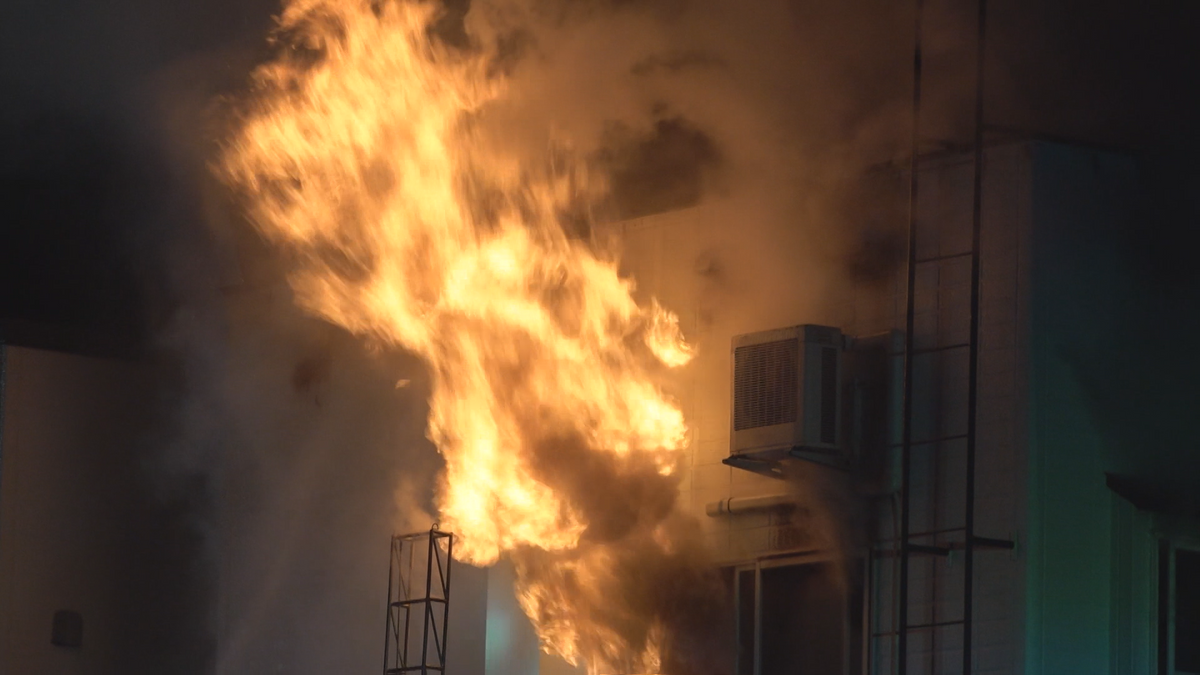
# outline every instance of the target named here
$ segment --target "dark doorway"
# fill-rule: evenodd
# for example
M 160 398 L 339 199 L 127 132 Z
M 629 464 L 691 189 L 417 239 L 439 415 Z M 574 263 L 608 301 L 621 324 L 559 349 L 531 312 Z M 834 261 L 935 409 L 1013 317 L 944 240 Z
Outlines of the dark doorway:
M 849 596 L 835 563 L 821 561 L 782 565 L 739 568 L 735 573 L 738 653 L 736 665 L 738 675 L 855 675 L 859 662 L 850 655 L 858 643 L 856 629 L 856 597 Z
M 843 675 L 845 664 L 846 598 L 836 582 L 831 564 L 808 564 L 764 569 L 762 573 L 762 675 Z
M 1174 657 L 1176 673 L 1200 673 L 1200 551 L 1177 549 L 1175 556 L 1174 611 L 1175 621 L 1175 650 Z

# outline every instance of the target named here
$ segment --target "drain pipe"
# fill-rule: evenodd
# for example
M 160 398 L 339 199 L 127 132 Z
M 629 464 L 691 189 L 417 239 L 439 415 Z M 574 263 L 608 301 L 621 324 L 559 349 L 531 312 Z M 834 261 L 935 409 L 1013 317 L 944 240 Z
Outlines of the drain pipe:
M 717 517 L 795 505 L 795 496 L 788 494 L 767 495 L 744 497 L 735 497 L 707 503 L 705 507 L 706 514 L 711 517 Z

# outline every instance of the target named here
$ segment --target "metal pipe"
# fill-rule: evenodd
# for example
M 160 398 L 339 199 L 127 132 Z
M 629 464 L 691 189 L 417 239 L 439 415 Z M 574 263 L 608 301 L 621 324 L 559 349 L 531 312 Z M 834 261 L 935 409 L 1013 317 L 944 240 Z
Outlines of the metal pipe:
M 1171 654 L 1170 645 L 1171 641 L 1172 551 L 1169 539 L 1159 539 L 1158 548 L 1157 628 L 1158 632 L 1157 657 L 1157 675 L 1168 675 L 1173 672 L 1170 662 Z
M 909 556 L 908 548 L 911 508 L 910 497 L 913 403 L 913 348 L 915 329 L 915 297 L 917 245 L 916 232 L 919 186 L 920 116 L 922 69 L 922 34 L 923 0 L 915 0 L 911 146 L 908 227 L 908 247 L 906 296 L 905 343 L 901 464 L 901 484 L 899 582 L 897 641 L 897 674 L 905 675 L 907 671 L 907 645 Z
M 755 562 L 754 616 L 754 650 L 753 671 L 754 675 L 763 675 L 762 653 L 763 631 L 762 604 L 763 595 L 762 572 L 761 562 Z
M 453 547 L 454 535 L 450 532 L 447 539 L 447 548 L 443 595 L 445 601 L 443 611 L 443 632 L 441 660 L 441 664 L 444 674 L 446 665 L 447 647 L 449 627 L 448 623 L 449 615 L 449 600 L 451 576 L 451 571 L 453 560 L 453 555 L 452 551 Z
M 874 569 L 875 560 L 873 551 L 873 547 L 868 546 L 863 573 L 863 589 L 861 603 L 861 631 L 862 649 L 860 671 L 861 675 L 867 675 L 871 674 L 872 652 L 872 634 L 874 630 L 871 617 L 871 608 L 873 604 L 875 590 Z
M 974 166 L 972 228 L 970 335 L 967 416 L 964 570 L 963 637 L 963 658 L 962 671 L 964 675 L 972 675 L 973 588 L 973 570 L 975 539 L 974 523 L 975 509 L 975 485 L 977 430 L 979 338 L 981 239 L 984 158 L 984 112 L 986 28 L 987 0 L 978 0 L 974 150 Z
M 386 675 L 390 658 L 389 641 L 393 626 L 392 605 L 393 600 L 392 596 L 393 592 L 393 570 L 396 564 L 395 537 L 393 537 L 390 543 L 389 562 L 387 593 L 387 615 L 385 623 L 385 651 L 383 671 Z
M 795 497 L 789 494 L 776 494 L 747 497 L 734 497 L 707 503 L 705 507 L 706 514 L 711 517 L 718 517 L 795 505 Z
M 407 538 L 402 540 L 400 554 L 402 571 L 404 547 L 407 542 L 408 558 L 408 582 L 406 587 L 402 578 L 400 579 L 405 601 L 412 600 L 414 582 L 413 575 L 415 552 L 415 546 L 412 540 Z M 404 658 L 403 667 L 407 668 L 409 661 L 408 649 L 410 642 L 410 633 L 412 604 L 406 602 L 404 606 L 405 610 L 405 622 L 403 654 Z
M 436 544 L 433 534 L 435 530 L 431 529 L 427 537 L 428 545 L 426 566 L 425 568 L 426 580 L 424 600 L 424 625 L 422 637 L 422 659 L 420 669 L 421 675 L 426 675 L 428 662 L 427 653 L 429 628 L 433 617 L 432 611 L 431 592 L 432 572 L 434 548 Z
M 734 602 L 734 619 L 735 635 L 734 664 L 733 671 L 734 675 L 746 675 L 742 670 L 742 637 L 744 629 L 742 618 L 742 595 L 743 591 L 741 577 L 742 571 L 734 567 L 733 574 Z

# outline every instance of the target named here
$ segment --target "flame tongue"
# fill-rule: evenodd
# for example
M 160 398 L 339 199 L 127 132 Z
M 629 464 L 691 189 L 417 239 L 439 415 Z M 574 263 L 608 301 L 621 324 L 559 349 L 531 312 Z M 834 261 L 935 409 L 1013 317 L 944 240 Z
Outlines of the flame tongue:
M 283 57 L 257 70 L 262 95 L 228 144 L 219 169 L 231 183 L 250 195 L 250 215 L 264 234 L 296 257 L 291 280 L 299 302 L 310 311 L 369 338 L 408 349 L 425 358 L 433 377 L 428 433 L 447 460 L 438 500 L 444 524 L 461 537 L 455 552 L 470 563 L 488 564 L 507 552 L 516 556 L 523 605 L 548 645 L 574 662 L 583 658 L 594 669 L 658 668 L 660 629 L 653 615 L 636 620 L 618 611 L 599 617 L 604 593 L 620 587 L 613 564 L 627 541 L 671 555 L 653 531 L 670 512 L 675 491 L 670 477 L 686 437 L 683 416 L 655 382 L 655 368 L 685 364 L 691 358 L 674 317 L 655 305 L 640 307 L 611 261 L 599 259 L 583 243 L 567 238 L 556 219 L 571 197 L 569 181 L 522 165 L 490 147 L 470 123 L 505 93 L 503 82 L 485 77 L 485 55 L 451 54 L 425 38 L 433 9 L 423 4 L 353 0 L 290 0 L 280 18 L 281 25 L 319 58 Z

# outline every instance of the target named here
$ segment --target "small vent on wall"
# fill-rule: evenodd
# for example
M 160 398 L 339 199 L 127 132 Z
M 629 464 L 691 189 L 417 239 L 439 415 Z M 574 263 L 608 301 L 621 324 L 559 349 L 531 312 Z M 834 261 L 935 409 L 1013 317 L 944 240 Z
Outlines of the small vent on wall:
M 735 349 L 734 360 L 734 429 L 739 430 L 789 423 L 795 421 L 797 413 L 797 382 L 799 366 L 799 342 L 796 338 L 744 346 Z M 834 366 L 836 372 L 836 352 Z
M 52 623 L 51 643 L 56 646 L 68 648 L 78 648 L 82 647 L 83 619 L 80 613 L 72 610 L 59 610 L 54 613 Z

